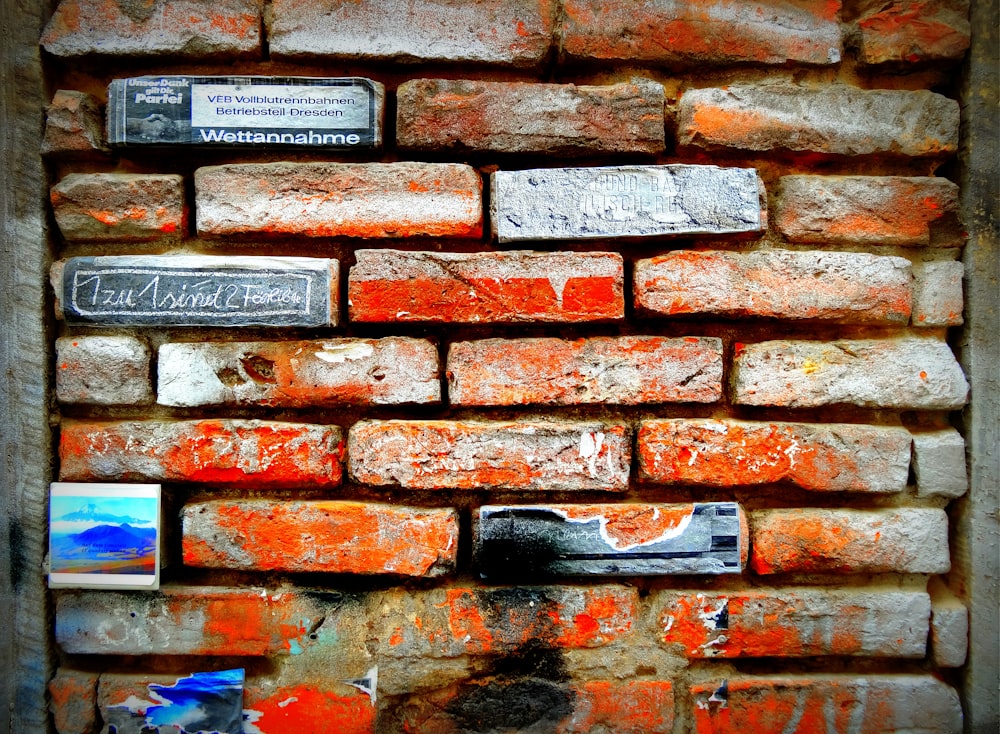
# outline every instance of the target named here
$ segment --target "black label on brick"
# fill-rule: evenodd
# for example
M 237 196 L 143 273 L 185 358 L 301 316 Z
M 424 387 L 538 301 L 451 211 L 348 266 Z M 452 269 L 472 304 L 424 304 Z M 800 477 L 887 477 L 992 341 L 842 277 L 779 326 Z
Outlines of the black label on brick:
M 384 88 L 380 83 L 361 78 L 150 76 L 112 80 L 108 92 L 107 129 L 109 144 L 113 146 L 154 146 L 191 145 L 225 147 L 300 147 L 334 149 L 369 149 L 381 147 L 384 109 Z

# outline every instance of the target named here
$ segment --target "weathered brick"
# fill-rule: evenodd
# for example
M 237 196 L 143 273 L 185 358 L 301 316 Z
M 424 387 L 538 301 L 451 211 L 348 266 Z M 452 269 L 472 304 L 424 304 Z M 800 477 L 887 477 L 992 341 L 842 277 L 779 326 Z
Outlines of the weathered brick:
M 966 465 L 966 448 L 964 439 L 954 428 L 941 429 L 943 430 L 913 433 L 913 467 L 917 485 L 917 495 L 922 497 L 933 496 L 941 496 L 951 498 L 960 497 L 968 491 L 969 483 Z
M 384 405 L 412 403 L 436 403 L 441 399 L 437 348 L 430 341 L 398 337 L 381 339 L 331 339 L 306 341 L 254 342 L 193 342 L 164 344 L 158 350 L 158 380 L 157 403 L 174 406 L 194 406 L 227 404 L 284 407 L 327 406 L 341 404 Z
M 933 327 L 961 325 L 964 321 L 963 317 L 964 303 L 963 287 L 964 265 L 959 261 L 936 261 L 914 263 L 913 303 L 912 322 L 914 326 Z
M 516 580 L 534 576 L 629 576 L 683 574 L 740 574 L 745 566 L 748 542 L 746 519 L 740 506 L 732 502 L 667 504 L 500 505 L 480 507 L 474 522 L 474 554 L 481 576 L 490 579 Z
M 924 508 L 906 508 L 871 511 L 840 509 L 810 509 L 755 510 L 751 518 L 752 551 L 751 564 L 754 571 L 760 574 L 799 572 L 866 573 L 894 572 L 907 573 L 944 573 L 949 570 L 948 519 L 943 510 Z
M 671 66 L 692 66 L 745 63 L 784 64 L 790 61 L 822 65 L 837 63 L 841 57 L 841 43 L 838 17 L 840 0 L 822 3 L 764 1 L 747 3 L 734 0 L 711 0 L 695 3 L 678 0 L 656 0 L 638 5 L 627 3 L 608 3 L 601 0 L 566 0 L 562 34 L 562 51 L 568 58 L 607 61 L 646 62 Z
M 183 178 L 179 175 L 161 174 L 94 173 L 73 173 L 67 175 L 52 188 L 50 197 L 56 221 L 64 238 L 69 241 L 145 241 L 183 236 L 186 226 L 187 212 L 184 202 Z
M 650 80 L 635 77 L 630 82 L 601 86 L 431 79 L 418 79 L 405 82 L 397 90 L 397 143 L 402 148 L 420 150 L 493 151 L 505 153 L 535 152 L 562 155 L 586 153 L 660 153 L 665 145 L 663 85 Z
M 668 591 L 658 593 L 653 602 L 663 642 L 669 646 L 678 645 L 689 658 L 856 656 L 922 658 L 925 654 L 931 605 L 928 595 L 922 592 L 813 588 L 787 588 L 723 592 Z
M 50 155 L 82 157 L 109 152 L 104 140 L 103 128 L 99 103 L 92 95 L 72 90 L 57 90 L 50 105 L 46 109 L 46 123 L 41 149 L 42 154 Z
M 679 104 L 677 130 L 679 145 L 713 149 L 735 149 L 755 151 L 782 150 L 840 155 L 891 154 L 899 156 L 932 156 L 956 153 L 958 143 L 959 105 L 954 100 L 926 91 L 864 90 L 844 85 L 833 85 L 817 88 L 788 85 L 731 85 L 724 88 L 690 89 L 683 94 Z
M 968 654 L 969 638 L 969 610 L 951 591 L 939 577 L 932 577 L 928 585 L 931 602 L 930 649 L 932 662 L 939 667 L 952 668 L 964 666 Z
M 458 519 L 454 509 L 421 509 L 346 501 L 291 501 L 246 499 L 242 500 L 217 500 L 186 505 L 182 513 L 183 535 L 183 560 L 186 565 L 244 570 L 440 576 L 455 569 L 458 543 Z
M 530 252 L 526 251 L 463 253 L 411 252 L 394 250 L 357 250 L 357 264 L 351 268 L 348 287 L 350 319 L 354 321 L 370 322 L 425 321 L 460 323 L 580 322 L 599 320 L 620 320 L 624 318 L 624 272 L 622 256 L 617 253 Z
M 966 402 L 968 385 L 955 357 L 945 341 L 907 337 L 895 339 L 841 340 L 830 342 L 806 341 L 773 341 L 754 344 L 737 344 L 732 376 L 733 402 L 738 404 L 805 407 L 845 403 L 868 407 L 929 410 L 947 410 L 961 408 Z
M 110 422 L 67 421 L 62 424 L 60 439 L 60 481 L 123 481 L 194 482 L 252 488 L 333 487 L 341 483 L 342 433 L 337 426 L 246 420 L 207 419 L 184 421 L 132 421 Z
M 283 594 L 253 587 L 238 588 L 185 586 L 163 588 L 157 593 L 98 591 L 61 592 L 57 598 L 55 632 L 57 642 L 66 654 L 133 655 L 236 655 L 257 656 L 290 654 L 310 644 L 309 636 L 314 624 L 320 621 L 324 610 L 300 595 Z
M 789 242 L 877 246 L 881 245 L 950 247 L 963 245 L 965 234 L 958 217 L 958 186 L 945 178 L 888 176 L 830 176 L 795 175 L 781 177 L 776 219 L 777 228 Z
M 597 337 L 572 341 L 550 338 L 504 340 L 496 339 L 453 343 L 449 349 L 447 367 L 450 402 L 455 405 L 524 405 L 637 404 L 675 402 L 711 403 L 720 399 L 722 392 L 722 344 L 720 338 L 692 337 L 671 339 L 660 337 L 625 336 L 621 337 Z
M 592 421 L 563 422 L 537 421 L 516 422 L 391 420 L 387 421 L 363 421 L 351 427 L 348 442 L 349 471 L 355 481 L 376 486 L 397 485 L 407 489 L 510 489 L 533 490 L 625 490 L 628 484 L 630 457 L 629 431 L 626 425 Z
M 899 492 L 906 488 L 909 468 L 911 436 L 907 430 L 895 427 L 848 424 L 818 424 L 700 419 L 649 419 L 641 422 L 637 438 L 639 478 L 658 483 L 723 487 L 784 482 L 809 490 L 826 491 Z
M 273 58 L 291 58 L 321 56 L 325 58 L 388 61 L 408 63 L 434 61 L 452 64 L 508 64 L 521 67 L 537 67 L 548 53 L 554 28 L 555 3 L 551 0 L 482 0 L 473 4 L 462 0 L 414 0 L 389 6 L 375 0 L 340 2 L 336 0 L 273 0 L 269 31 L 270 53 Z
M 302 163 L 281 162 L 236 164 L 204 167 L 195 172 L 197 227 L 202 235 L 236 235 L 254 233 L 324 237 L 388 238 L 428 235 L 435 236 L 478 237 L 482 231 L 482 183 L 476 171 L 467 165 L 448 163 Z
M 372 634 L 382 645 L 381 653 L 391 657 L 421 657 L 446 658 L 464 655 L 509 654 L 530 645 L 534 648 L 595 648 L 626 638 L 631 634 L 637 613 L 638 597 L 635 588 L 613 585 L 581 587 L 567 586 L 467 588 L 440 588 L 427 591 L 389 590 L 378 596 L 369 611 Z
M 130 336 L 73 336 L 56 339 L 56 395 L 59 402 L 104 405 L 142 405 L 150 403 L 154 400 L 150 368 L 150 349 L 144 341 Z
M 75 57 L 88 55 L 137 56 L 177 56 L 190 58 L 259 56 L 261 49 L 262 0 L 149 0 L 145 2 L 128 2 L 124 0 L 62 0 L 42 34 L 41 43 L 47 52 L 62 57 Z
M 964 0 L 895 0 L 891 2 L 869 2 L 862 16 L 856 21 L 856 30 L 859 62 L 866 65 L 875 65 L 888 63 L 905 64 L 924 62 L 961 59 L 970 45 L 969 1 Z
M 399 717 L 398 730 L 426 734 L 459 734 L 472 731 L 496 731 L 497 724 L 505 726 L 504 731 L 544 731 L 556 734 L 601 734 L 608 731 L 617 734 L 670 734 L 674 719 L 674 696 L 671 682 L 646 680 L 566 682 L 527 675 L 513 679 L 509 676 L 478 678 L 431 692 L 409 696 Z
M 244 694 L 245 731 L 263 734 L 326 734 L 331 731 L 340 734 L 375 734 L 377 713 L 374 697 L 345 683 L 313 680 L 306 683 L 290 684 L 277 686 L 255 680 L 248 680 Z
M 99 675 L 95 673 L 78 671 L 60 667 L 48 684 L 49 700 L 49 708 L 57 734 L 93 734 L 97 728 L 97 688 Z
M 905 323 L 909 320 L 911 305 L 911 277 L 909 261 L 898 257 L 885 257 L 860 253 L 761 250 L 745 253 L 714 251 L 676 251 L 635 263 L 634 297 L 637 308 L 668 315 L 711 313 L 732 317 L 766 317 L 788 319 L 815 319 L 862 323 Z
M 855 734 L 881 734 L 892 731 L 920 732 L 924 734 L 957 734 L 962 731 L 962 710 L 957 691 L 931 676 L 909 675 L 889 675 L 860 677 L 844 675 L 746 677 L 694 684 L 690 687 L 694 730 L 698 734 L 726 734 L 739 731 L 761 734 L 812 734 L 816 732 L 851 732 Z

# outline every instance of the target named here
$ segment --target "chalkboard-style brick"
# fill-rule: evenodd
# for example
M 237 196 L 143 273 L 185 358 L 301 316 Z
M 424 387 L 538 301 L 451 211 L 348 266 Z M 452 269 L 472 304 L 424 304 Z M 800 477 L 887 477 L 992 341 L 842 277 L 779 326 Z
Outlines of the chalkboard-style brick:
M 753 512 L 751 518 L 752 550 L 751 565 L 758 574 L 802 572 L 859 573 L 944 573 L 949 570 L 948 519 L 943 510 L 926 508 L 907 508 L 870 511 L 846 509 L 810 509 L 761 510 Z
M 653 601 L 662 642 L 669 647 L 679 647 L 688 658 L 854 656 L 922 658 L 925 654 L 931 605 L 929 596 L 924 592 L 813 588 L 742 590 L 727 592 L 665 591 L 657 594 Z
M 785 482 L 810 491 L 898 492 L 905 489 L 909 472 L 911 436 L 905 428 L 848 424 L 818 424 L 701 419 L 649 419 L 641 422 L 637 438 L 639 478 L 656 483 L 724 487 Z
M 964 321 L 963 315 L 964 307 L 963 280 L 965 271 L 964 264 L 958 261 L 915 262 L 914 269 L 912 325 L 916 326 L 929 327 L 945 327 L 961 325 Z
M 727 734 L 734 731 L 753 732 L 757 734 L 808 734 L 812 732 L 856 732 L 860 734 L 880 734 L 891 731 L 918 731 L 924 734 L 956 734 L 962 730 L 962 710 L 958 694 L 953 688 L 929 675 L 888 675 L 860 677 L 845 675 L 818 674 L 809 676 L 741 677 L 694 684 L 690 687 L 694 728 L 700 734 Z
M 206 419 L 183 421 L 124 421 L 112 422 L 68 421 L 62 423 L 59 448 L 61 481 L 123 481 L 190 482 L 250 488 L 335 487 L 341 482 L 341 429 L 335 426 L 251 420 Z
M 730 317 L 764 317 L 784 319 L 812 319 L 859 323 L 907 323 L 911 313 L 911 270 L 909 261 L 898 257 L 884 257 L 861 253 L 763 250 L 745 253 L 710 251 L 676 251 L 635 263 L 634 305 L 651 313 L 668 315 L 715 314 Z
M 62 57 L 76 57 L 88 55 L 131 56 L 164 56 L 192 58 L 230 58 L 260 55 L 262 0 L 151 0 L 142 3 L 112 2 L 105 0 L 62 0 L 44 31 L 40 42 L 47 52 Z
M 157 403 L 173 406 L 232 405 L 254 405 L 280 407 L 301 407 L 346 404 L 375 405 L 440 402 L 440 384 L 437 348 L 429 341 L 402 337 L 388 337 L 381 339 L 333 339 L 304 341 L 247 342 L 189 342 L 163 344 L 158 351 L 158 380 Z
M 535 576 L 631 576 L 687 574 L 740 574 L 747 558 L 746 520 L 739 505 L 731 502 L 668 505 L 661 504 L 553 505 L 490 505 L 479 508 L 475 531 L 475 554 L 480 574 L 491 580 L 510 580 Z
M 588 153 L 658 153 L 664 149 L 664 89 L 658 82 L 637 78 L 627 82 L 603 86 L 430 79 L 411 80 L 401 85 L 397 92 L 397 143 L 401 148 L 419 150 L 493 151 L 504 153 L 543 153 L 565 155 Z
M 556 3 L 551 0 L 483 0 L 473 3 L 462 0 L 420 0 L 392 4 L 390 13 L 384 3 L 373 0 L 346 2 L 303 0 L 273 0 L 269 25 L 269 50 L 273 58 L 315 57 L 400 62 L 440 62 L 465 66 L 469 64 L 507 64 L 520 67 L 537 67 L 548 53 L 553 34 Z
M 705 235 L 761 232 L 766 226 L 765 206 L 762 202 L 764 189 L 755 169 L 676 164 L 659 166 L 630 166 L 499 171 L 491 175 L 491 224 L 494 234 L 501 243 L 547 240 L 682 235 Z
M 114 336 L 85 336 L 61 337 L 56 340 L 56 396 L 59 402 L 101 405 L 144 405 L 153 402 L 149 347 L 145 342 L 134 337 L 118 335 Z
M 918 63 L 961 59 L 970 45 L 969 0 L 894 0 L 890 2 L 870 2 L 863 4 L 865 11 L 856 22 L 856 41 L 859 61 L 865 65 L 891 64 L 900 66 Z
M 97 729 L 97 688 L 99 676 L 97 673 L 79 671 L 60 667 L 53 678 L 48 682 L 49 707 L 57 734 L 90 734 Z
M 845 85 L 831 85 L 817 88 L 789 85 L 731 85 L 725 88 L 690 89 L 683 94 L 678 107 L 677 138 L 680 145 L 711 149 L 811 152 L 834 155 L 888 154 L 895 156 L 939 156 L 956 153 L 958 144 L 959 106 L 956 101 L 928 91 L 865 90 Z
M 100 157 L 94 155 L 105 153 L 109 150 L 105 144 L 100 106 L 96 98 L 89 94 L 72 90 L 57 90 L 50 105 L 46 109 L 46 123 L 41 149 L 43 155 L 80 158 L 87 157 Z
M 391 657 L 411 657 L 450 658 L 464 655 L 509 654 L 529 644 L 535 649 L 597 648 L 628 638 L 633 631 L 638 612 L 638 594 L 635 588 L 616 585 L 586 586 L 447 587 L 423 591 L 395 588 L 377 596 L 378 605 L 370 616 L 372 636 L 382 642 L 381 654 Z
M 266 571 L 390 574 L 405 576 L 439 576 L 454 570 L 458 545 L 458 519 L 454 509 L 423 509 L 345 501 L 295 501 L 244 499 L 207 501 L 186 505 L 182 512 L 184 564 L 190 566 Z
M 389 420 L 385 421 L 363 421 L 351 427 L 348 442 L 349 471 L 355 481 L 376 486 L 397 485 L 407 489 L 434 489 L 601 490 L 624 491 L 628 483 L 630 458 L 630 439 L 627 425 L 597 421 L 526 421 L 522 422 Z
M 913 434 L 913 467 L 917 485 L 917 495 L 922 497 L 937 496 L 952 498 L 960 497 L 968 491 L 969 483 L 966 462 L 966 444 L 961 435 L 952 427 L 940 430 L 917 432 Z
M 839 0 L 823 3 L 744 3 L 737 0 L 712 0 L 708 2 L 688 3 L 681 0 L 656 0 L 639 5 L 604 2 L 600 0 L 566 0 L 562 33 L 562 51 L 568 58 L 601 61 L 621 61 L 672 66 L 694 66 L 748 63 L 765 64 L 783 64 L 792 61 L 816 65 L 828 65 L 841 61 L 841 42 L 838 22 Z M 766 13 L 767 22 L 763 22 L 762 13 Z
M 356 251 L 356 264 L 350 270 L 348 293 L 350 320 L 362 322 L 401 322 L 422 321 L 454 323 L 582 322 L 624 319 L 624 270 L 622 256 L 617 253 L 508 251 L 476 253 L 416 252 L 382 249 Z
M 962 246 L 965 234 L 958 217 L 958 186 L 945 178 L 888 176 L 830 176 L 795 175 L 782 177 L 775 224 L 781 233 L 789 242 L 878 246 L 884 245 L 948 247 Z
M 674 402 L 712 403 L 720 399 L 722 392 L 722 340 L 709 337 L 666 338 L 662 337 L 627 336 L 623 337 L 596 337 L 571 341 L 552 338 L 524 339 L 494 339 L 453 343 L 449 349 L 447 369 L 450 401 L 456 405 L 525 405 L 636 404 Z
M 482 230 L 482 182 L 473 167 L 454 163 L 301 163 L 281 162 L 236 164 L 199 168 L 195 173 L 197 228 L 202 235 L 234 235 L 257 234 L 321 237 L 392 238 L 415 236 L 479 237 Z
M 167 174 L 88 173 L 70 173 L 63 178 L 51 189 L 50 196 L 56 221 L 64 239 L 75 242 L 116 241 L 135 242 L 179 238 L 185 234 L 187 214 L 185 205 L 183 180 L 180 175 Z
M 950 410 L 962 407 L 966 401 L 969 386 L 955 357 L 945 341 L 915 338 L 843 340 L 831 342 L 805 341 L 776 341 L 737 345 L 732 376 L 733 403 L 748 405 L 768 405 L 788 407 L 809 407 L 845 403 L 868 407 L 931 410 Z

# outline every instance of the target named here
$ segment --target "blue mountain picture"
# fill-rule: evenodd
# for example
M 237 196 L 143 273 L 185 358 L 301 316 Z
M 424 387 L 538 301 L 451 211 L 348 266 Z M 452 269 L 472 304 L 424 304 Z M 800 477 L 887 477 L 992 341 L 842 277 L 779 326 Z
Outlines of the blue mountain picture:
M 79 496 L 52 496 L 50 511 L 50 573 L 114 574 L 133 574 L 152 575 L 156 573 L 158 500 L 154 498 L 87 497 L 83 505 Z

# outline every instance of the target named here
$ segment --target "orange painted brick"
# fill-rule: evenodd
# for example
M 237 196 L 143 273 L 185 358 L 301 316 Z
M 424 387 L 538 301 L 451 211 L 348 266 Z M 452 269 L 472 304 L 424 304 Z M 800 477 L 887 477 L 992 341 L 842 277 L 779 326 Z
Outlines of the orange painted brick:
M 430 341 L 398 337 L 379 339 L 330 339 L 306 341 L 240 342 L 189 342 L 163 344 L 158 351 L 158 379 L 157 402 L 170 406 L 251 405 L 282 407 L 331 406 L 341 404 L 380 405 L 440 402 L 440 382 L 437 348 Z
M 861 253 L 825 252 L 794 252 L 779 250 L 764 250 L 745 253 L 710 251 L 676 251 L 635 263 L 634 296 L 636 307 L 656 314 L 677 315 L 710 313 L 731 317 L 764 317 L 786 319 L 812 319 L 862 323 L 907 323 L 911 310 L 911 271 L 909 261 L 898 257 L 885 257 Z
M 630 82 L 601 86 L 432 79 L 418 79 L 405 82 L 397 90 L 397 144 L 404 149 L 426 150 L 493 151 L 505 153 L 535 152 L 562 155 L 588 153 L 658 153 L 664 150 L 664 90 L 660 83 L 634 77 Z
M 652 419 L 642 421 L 637 438 L 640 479 L 658 483 L 722 487 L 786 482 L 810 491 L 900 492 L 906 487 L 910 463 L 911 435 L 905 428 L 848 424 L 818 424 L 697 419 Z
M 648 62 L 665 65 L 715 65 L 741 63 L 783 64 L 790 61 L 822 65 L 840 62 L 841 44 L 838 17 L 840 0 L 821 2 L 740 2 L 736 0 L 701 0 L 694 2 L 679 0 L 655 0 L 641 4 L 609 3 L 602 0 L 566 0 L 562 36 L 562 51 L 568 58 L 607 61 Z
M 131 655 L 205 655 L 266 656 L 291 654 L 310 644 L 310 632 L 323 618 L 326 610 L 300 595 L 283 594 L 252 587 L 241 588 L 183 586 L 163 587 L 156 593 L 97 591 L 63 591 L 56 600 L 55 639 L 66 654 Z
M 638 612 L 638 595 L 635 588 L 613 585 L 583 587 L 565 586 L 528 587 L 441 588 L 425 591 L 393 589 L 380 595 L 369 612 L 374 638 L 382 642 L 381 653 L 392 657 L 416 657 L 449 658 L 463 655 L 508 654 L 526 646 L 535 648 L 594 648 L 629 638 Z
M 375 734 L 378 711 L 373 697 L 347 684 L 313 680 L 308 683 L 291 684 L 275 686 L 249 679 L 244 692 L 244 713 L 246 720 L 244 731 L 262 734 L 325 734 L 332 732 L 339 734 Z
M 178 175 L 156 174 L 94 173 L 72 173 L 64 177 L 51 189 L 50 196 L 56 221 L 64 238 L 69 241 L 89 242 L 96 241 L 146 241 L 167 238 L 178 238 L 185 235 L 187 212 L 184 202 L 183 178 Z
M 925 592 L 882 591 L 863 589 L 788 588 L 725 592 L 661 591 L 653 601 L 663 642 L 669 647 L 678 646 L 689 658 L 856 656 L 923 658 L 926 651 L 931 601 Z
M 60 461 L 59 479 L 63 481 L 123 481 L 190 482 L 250 488 L 333 487 L 341 483 L 342 433 L 338 426 L 259 421 L 208 419 L 187 421 L 132 421 L 108 422 L 67 421 L 62 424 L 59 449 Z
M 808 509 L 755 510 L 751 516 L 751 566 L 757 574 L 770 574 L 804 572 L 857 573 L 946 573 L 950 567 L 947 516 L 943 510 L 927 508 L 907 508 L 878 510 Z
M 856 29 L 859 62 L 866 65 L 902 64 L 961 59 L 970 45 L 969 1 L 965 0 L 894 0 L 890 2 L 869 2 L 864 4 L 865 11 L 856 22 Z
M 449 350 L 447 367 L 450 401 L 456 405 L 522 405 L 637 404 L 675 402 L 711 403 L 720 399 L 722 392 L 722 340 L 709 337 L 690 337 L 671 339 L 660 337 L 626 336 L 622 337 L 597 337 L 572 341 L 549 338 L 504 340 L 496 339 L 453 343 Z
M 945 178 L 888 176 L 827 176 L 796 175 L 782 177 L 776 217 L 777 228 L 789 242 L 877 246 L 882 245 L 950 247 L 962 245 L 966 236 L 959 220 L 958 186 Z
M 197 223 L 199 234 L 216 235 L 268 234 L 322 237 L 393 238 L 416 236 L 480 237 L 483 223 L 482 182 L 476 171 L 469 166 L 451 163 L 302 163 L 280 162 L 238 164 L 204 167 L 195 172 Z
M 930 676 L 912 675 L 891 675 L 859 677 L 842 675 L 743 678 L 693 684 L 690 688 L 692 699 L 693 732 L 697 734 L 730 734 L 735 731 L 757 734 L 814 734 L 820 732 L 850 732 L 854 734 L 883 734 L 887 732 L 918 731 L 924 734 L 956 734 L 962 730 L 962 710 L 957 692 L 946 684 Z
M 49 707 L 57 734 L 91 734 L 97 729 L 97 689 L 99 677 L 97 673 L 78 671 L 60 667 L 53 678 L 48 682 Z
M 294 501 L 242 499 L 209 501 L 186 505 L 181 514 L 183 529 L 182 549 L 184 565 L 242 570 L 374 574 L 393 574 L 407 576 L 439 576 L 455 569 L 458 544 L 458 518 L 454 509 L 423 509 L 345 501 Z
M 193 58 L 259 56 L 261 47 L 262 0 L 147 0 L 140 3 L 117 0 L 62 0 L 44 31 L 41 42 L 46 51 L 62 58 L 88 55 L 139 56 L 165 56 Z
M 599 490 L 624 491 L 628 484 L 630 457 L 629 431 L 626 425 L 596 421 L 559 422 L 541 421 L 514 422 L 390 420 L 358 422 L 349 430 L 348 453 L 350 474 L 358 482 L 377 486 L 398 485 L 407 489 L 434 489 Z
M 523 322 L 585 322 L 624 319 L 624 270 L 622 256 L 617 253 L 593 253 L 510 251 L 475 253 L 415 252 L 381 249 L 356 251 L 357 262 L 350 270 L 348 290 L 350 320 L 364 322 L 518 323 Z

